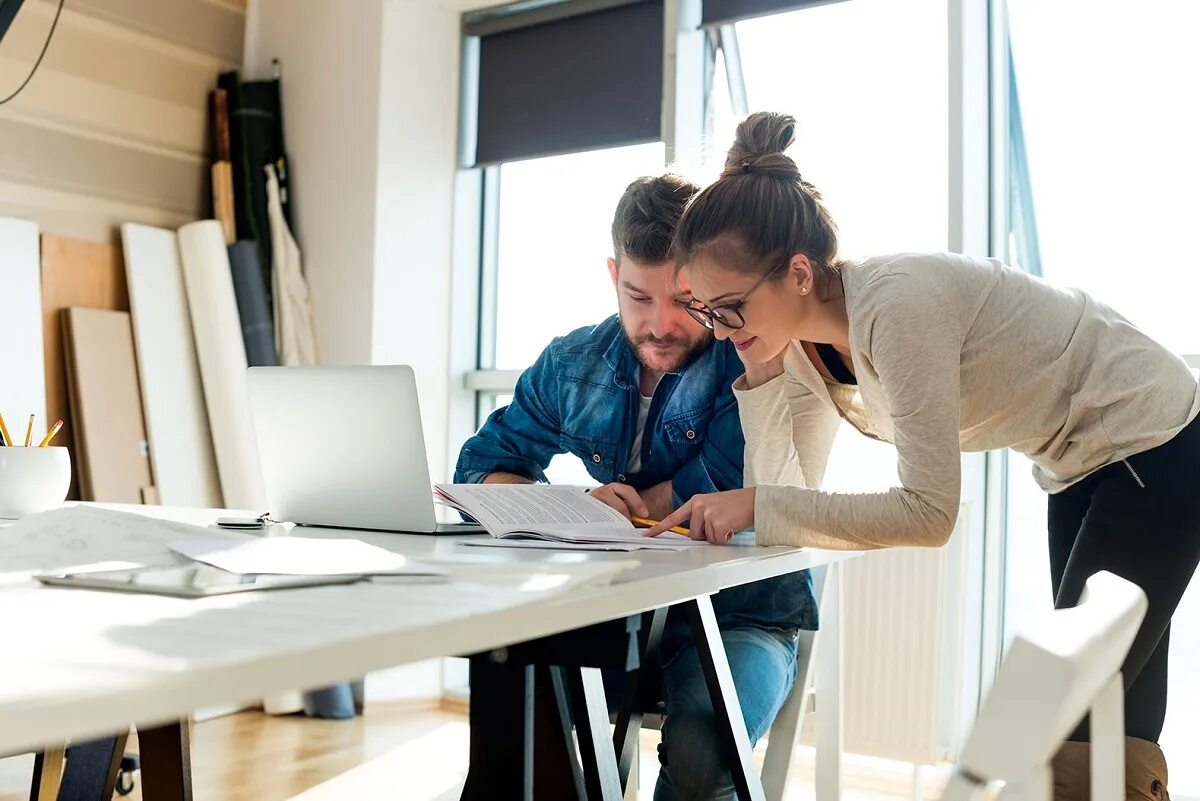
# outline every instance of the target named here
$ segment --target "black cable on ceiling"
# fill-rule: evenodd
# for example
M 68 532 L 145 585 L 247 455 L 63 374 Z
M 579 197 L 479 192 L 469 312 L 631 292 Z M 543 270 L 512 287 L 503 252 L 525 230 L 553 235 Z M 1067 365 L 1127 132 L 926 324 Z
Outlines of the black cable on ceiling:
M 18 96 L 25 88 L 33 78 L 41 64 L 56 30 L 57 26 L 65 0 L 60 0 L 52 24 L 40 53 L 30 72 L 23 82 L 8 96 L 0 100 L 0 105 L 4 105 Z

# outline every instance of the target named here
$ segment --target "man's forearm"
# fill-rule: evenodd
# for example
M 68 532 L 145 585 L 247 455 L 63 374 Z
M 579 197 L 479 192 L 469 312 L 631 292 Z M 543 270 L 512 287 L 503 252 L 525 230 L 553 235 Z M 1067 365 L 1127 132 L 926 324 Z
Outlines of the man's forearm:
M 498 471 L 489 474 L 484 478 L 482 483 L 487 484 L 531 484 L 536 482 L 524 476 L 506 472 Z
M 653 519 L 659 520 L 673 512 L 675 508 L 673 501 L 672 482 L 668 480 L 659 484 L 643 490 L 640 494 L 649 511 L 650 515 Z

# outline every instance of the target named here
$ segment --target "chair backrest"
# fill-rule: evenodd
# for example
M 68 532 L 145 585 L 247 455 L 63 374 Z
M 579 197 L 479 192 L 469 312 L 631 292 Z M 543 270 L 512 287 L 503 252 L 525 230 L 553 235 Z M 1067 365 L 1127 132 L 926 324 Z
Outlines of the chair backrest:
M 1017 784 L 1046 767 L 1060 745 L 1089 710 L 1102 691 L 1117 677 L 1146 611 L 1147 599 L 1141 588 L 1113 574 L 1101 571 L 1090 578 L 1078 606 L 1048 613 L 1016 635 L 961 752 L 958 771 L 944 798 L 964 797 L 963 788 L 1000 780 Z

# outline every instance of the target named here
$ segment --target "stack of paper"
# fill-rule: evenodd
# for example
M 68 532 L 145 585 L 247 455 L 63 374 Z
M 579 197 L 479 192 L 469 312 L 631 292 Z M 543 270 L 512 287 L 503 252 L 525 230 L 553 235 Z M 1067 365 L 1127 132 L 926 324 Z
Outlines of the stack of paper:
M 245 574 L 311 575 L 406 575 L 437 576 L 443 573 L 430 566 L 420 564 L 402 555 L 353 539 L 326 539 L 294 537 L 269 537 L 242 542 L 214 539 L 201 539 L 176 542 L 169 545 L 172 551 L 193 560 L 202 562 L 232 573 Z

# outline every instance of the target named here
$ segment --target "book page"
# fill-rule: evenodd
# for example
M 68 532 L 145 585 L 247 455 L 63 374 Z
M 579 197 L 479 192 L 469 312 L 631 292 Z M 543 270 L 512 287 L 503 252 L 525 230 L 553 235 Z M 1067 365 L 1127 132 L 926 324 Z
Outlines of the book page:
M 536 529 L 542 526 L 553 526 L 585 529 L 590 526 L 617 527 L 634 532 L 633 524 L 613 508 L 591 497 L 580 487 L 541 485 L 507 485 L 457 484 L 437 486 L 439 493 L 472 516 L 494 536 L 501 536 L 507 531 Z
M 632 543 L 644 548 L 677 549 L 681 546 L 696 545 L 709 545 L 706 539 L 697 540 L 672 532 L 666 532 L 654 538 L 647 537 L 640 529 L 615 526 L 596 526 L 578 527 L 553 524 L 546 524 L 541 526 L 515 528 L 505 532 L 504 537 L 534 536 L 547 540 L 574 543 Z

